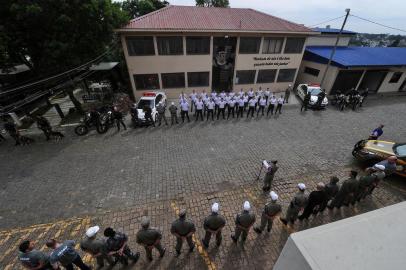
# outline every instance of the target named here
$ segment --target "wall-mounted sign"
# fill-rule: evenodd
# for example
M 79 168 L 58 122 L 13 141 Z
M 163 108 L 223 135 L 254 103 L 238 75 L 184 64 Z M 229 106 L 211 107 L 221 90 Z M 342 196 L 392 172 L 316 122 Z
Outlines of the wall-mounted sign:
M 270 56 L 266 57 L 253 57 L 254 63 L 254 67 L 265 66 L 285 66 L 289 64 L 290 62 L 290 57 L 282 56 Z

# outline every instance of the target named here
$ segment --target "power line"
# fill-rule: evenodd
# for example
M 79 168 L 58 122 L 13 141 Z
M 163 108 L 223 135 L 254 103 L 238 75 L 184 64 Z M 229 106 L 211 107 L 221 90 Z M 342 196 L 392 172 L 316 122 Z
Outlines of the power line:
M 351 14 L 350 16 L 355 17 L 362 20 L 375 24 L 380 26 L 385 27 L 390 29 L 399 31 L 404 32 L 406 33 L 406 30 L 397 28 L 390 26 L 379 23 L 371 20 L 367 19 Z
M 335 18 L 324 21 L 317 24 L 311 25 L 307 27 L 312 27 L 323 24 L 329 22 L 337 20 L 342 18 L 346 16 L 344 15 L 336 18 Z

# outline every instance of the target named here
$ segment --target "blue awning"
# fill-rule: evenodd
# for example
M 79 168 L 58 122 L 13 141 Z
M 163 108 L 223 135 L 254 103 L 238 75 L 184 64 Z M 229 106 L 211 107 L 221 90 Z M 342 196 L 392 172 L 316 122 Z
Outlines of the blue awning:
M 406 48 L 400 47 L 337 47 L 335 54 L 332 60 L 332 65 L 344 68 L 355 67 L 379 67 L 402 66 L 406 66 Z M 327 63 L 333 48 L 332 46 L 308 46 L 305 51 L 303 59 L 309 61 L 325 64 Z

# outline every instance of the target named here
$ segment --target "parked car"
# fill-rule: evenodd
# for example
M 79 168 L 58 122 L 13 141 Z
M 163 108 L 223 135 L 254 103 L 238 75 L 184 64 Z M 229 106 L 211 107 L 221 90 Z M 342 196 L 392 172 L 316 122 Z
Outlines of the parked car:
M 299 84 L 296 91 L 296 95 L 303 101 L 307 93 L 310 92 L 311 96 L 309 104 L 309 107 L 315 107 L 316 104 L 318 100 L 318 95 L 322 90 L 319 84 Z M 322 109 L 328 105 L 328 101 L 327 97 L 325 97 L 321 104 Z
M 154 121 L 157 121 L 157 112 L 156 107 L 160 101 L 162 101 L 166 104 L 167 97 L 166 96 L 164 92 L 158 91 L 152 91 L 150 92 L 145 92 L 136 105 L 136 107 L 138 111 L 138 120 L 141 124 L 146 121 L 145 120 L 145 115 L 143 109 L 145 106 L 149 106 L 151 108 L 152 112 L 152 117 Z
M 397 143 L 388 141 L 374 140 L 362 140 L 356 143 L 353 149 L 352 154 L 356 159 L 364 161 L 379 161 L 387 159 L 390 156 L 397 156 L 397 169 L 396 174 L 401 176 L 406 177 L 406 143 Z

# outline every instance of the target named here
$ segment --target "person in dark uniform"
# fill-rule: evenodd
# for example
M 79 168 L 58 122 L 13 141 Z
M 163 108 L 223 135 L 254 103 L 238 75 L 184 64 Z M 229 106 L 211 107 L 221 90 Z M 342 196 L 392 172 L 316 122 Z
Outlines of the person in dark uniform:
M 52 270 L 53 268 L 50 263 L 49 258 L 49 256 L 45 253 L 39 250 L 34 249 L 34 243 L 28 240 L 24 240 L 19 246 L 18 258 L 23 267 L 30 270 Z
M 118 107 L 115 106 L 113 109 L 113 115 L 116 122 L 117 127 L 117 131 L 120 131 L 120 126 L 122 125 L 125 131 L 127 129 L 125 124 L 123 120 L 123 115 L 121 111 L 119 111 Z
M 376 181 L 377 175 L 374 174 L 375 169 L 371 168 L 367 168 L 365 171 L 366 173 L 367 174 L 359 178 L 359 186 L 357 196 L 356 194 L 356 199 L 358 202 L 365 198 L 369 193 L 369 191 L 371 188 L 374 182 Z M 377 165 L 380 166 L 382 165 Z
M 139 121 L 138 114 L 138 110 L 135 104 L 134 103 L 130 110 L 131 116 L 131 120 L 134 128 L 136 128 L 138 125 Z
M 294 224 L 300 212 L 307 204 L 308 200 L 308 196 L 305 192 L 306 187 L 304 183 L 299 183 L 298 186 L 299 191 L 295 194 L 294 198 L 291 201 L 287 210 L 287 212 L 285 218 L 280 218 L 281 222 L 285 224 L 286 225 L 287 225 L 289 221 L 290 223 Z
M 349 176 L 351 177 L 350 178 L 344 181 L 336 195 L 328 207 L 330 209 L 336 208 L 340 208 L 348 199 L 351 192 L 353 192 L 354 187 L 352 186 L 356 186 L 351 182 L 351 180 L 356 178 L 358 172 L 354 171 L 350 171 Z
M 264 192 L 268 192 L 271 188 L 272 182 L 274 178 L 274 176 L 277 171 L 279 167 L 277 165 L 278 160 L 272 160 L 268 167 L 266 167 L 266 173 L 264 179 L 264 183 L 263 188 L 262 188 Z
M 348 188 L 348 192 L 344 202 L 344 206 L 355 205 L 357 197 L 359 186 L 359 182 L 357 179 L 357 174 L 359 174 L 355 171 L 352 171 L 351 173 L 351 177 L 345 181 L 347 181 Z
M 171 115 L 171 125 L 173 125 L 175 121 L 177 125 L 178 123 L 177 112 L 178 108 L 176 106 L 174 102 L 172 102 L 170 108 L 169 106 L 169 110 Z
M 140 252 L 133 253 L 127 244 L 128 240 L 128 237 L 125 233 L 117 232 L 109 227 L 104 230 L 104 236 L 108 238 L 106 240 L 108 255 L 116 257 L 116 262 L 119 261 L 125 265 L 128 265 L 128 259 L 130 259 L 135 263 L 137 262 L 140 256 Z
M 193 222 L 189 220 L 186 220 L 186 210 L 184 209 L 179 212 L 179 218 L 175 220 L 172 224 L 171 228 L 171 232 L 176 238 L 176 255 L 179 256 L 181 252 L 182 244 L 183 246 L 183 241 L 186 240 L 189 246 L 189 252 L 193 252 L 195 245 L 193 242 L 192 237 L 196 230 L 195 226 Z
M 154 228 L 150 228 L 150 219 L 146 216 L 142 217 L 141 224 L 142 228 L 137 232 L 136 239 L 137 243 L 143 246 L 145 249 L 148 260 L 152 261 L 153 260 L 152 256 L 152 252 L 153 248 L 155 248 L 159 251 L 160 257 L 161 259 L 164 255 L 166 250 L 162 246 L 161 244 L 162 234 L 158 229 Z
M 329 183 L 325 185 L 325 190 L 327 197 L 328 201 L 330 201 L 335 197 L 339 190 L 339 187 L 337 183 L 339 182 L 339 180 L 336 176 L 332 176 Z
M 322 90 L 318 95 L 317 103 L 316 104 L 316 108 L 321 108 L 321 105 L 323 101 L 326 96 L 325 90 L 323 88 Z
M 290 83 L 288 87 L 285 91 L 284 102 L 284 103 L 288 103 L 289 99 L 292 89 L 292 85 Z
M 302 113 L 303 109 L 306 111 L 308 110 L 308 106 L 310 102 L 311 97 L 311 93 L 308 91 L 303 100 L 303 102 L 301 107 L 301 111 Z
M 104 266 L 104 262 L 105 260 L 111 265 L 115 264 L 113 260 L 108 254 L 106 241 L 97 238 L 97 234 L 99 230 L 99 226 L 95 226 L 90 228 L 89 228 L 86 232 L 85 236 L 80 243 L 80 248 L 85 252 L 89 254 L 96 259 L 97 264 L 99 268 L 105 267 Z
M 78 253 L 75 249 L 75 242 L 72 240 L 68 240 L 62 243 L 59 242 L 53 239 L 47 241 L 46 246 L 54 250 L 50 254 L 50 262 L 54 270 L 59 269 L 59 263 L 67 270 L 72 270 L 74 269 L 73 265 L 76 265 L 79 269 L 84 270 L 91 270 L 91 267 L 83 263 L 82 259 Z
M 61 138 L 62 138 L 65 136 L 60 132 L 53 131 L 51 126 L 49 122 L 45 117 L 41 116 L 34 116 L 33 118 L 36 122 L 38 128 L 43 131 L 47 141 L 50 140 L 51 136 L 55 136 Z
M 308 219 L 311 214 L 316 214 L 319 212 L 323 212 L 327 205 L 328 199 L 327 193 L 325 191 L 325 187 L 324 183 L 321 182 L 317 184 L 317 190 L 310 193 L 309 196 L 307 204 L 304 209 L 303 213 L 298 217 L 299 220 Z
M 147 105 L 145 105 L 143 109 L 144 113 L 145 120 L 146 122 L 146 127 L 148 127 L 151 123 L 155 128 L 155 124 L 154 121 L 152 117 L 152 109 Z
M 375 175 L 374 180 L 368 191 L 368 195 L 371 195 L 374 189 L 378 186 L 379 182 L 383 180 L 384 179 L 386 175 L 385 171 L 386 169 L 384 165 L 379 164 L 375 164 L 370 170 L 372 171 L 372 175 Z
M 205 235 L 203 239 L 202 238 L 202 243 L 205 248 L 209 247 L 210 240 L 212 235 L 216 235 L 216 246 L 220 246 L 222 239 L 222 229 L 225 225 L 226 223 L 225 218 L 221 215 L 218 214 L 219 210 L 219 205 L 218 203 L 214 203 L 211 210 L 212 212 L 210 215 L 205 218 L 203 225 L 205 231 Z
M 250 212 L 251 207 L 249 202 L 245 200 L 243 207 L 243 211 L 239 214 L 236 216 L 235 223 L 236 227 L 235 228 L 235 233 L 231 235 L 232 240 L 236 243 L 238 240 L 240 236 L 243 243 L 245 242 L 251 227 L 252 227 L 255 222 L 256 218 L 254 213 Z
M 163 118 L 164 122 L 165 120 L 165 125 L 168 125 L 167 120 L 165 115 L 166 107 L 163 101 L 160 101 L 156 107 L 158 114 L 158 125 L 160 126 Z
M 267 232 L 270 232 L 272 228 L 273 222 L 277 216 L 281 213 L 282 209 L 280 204 L 277 202 L 278 198 L 278 195 L 273 191 L 271 191 L 269 195 L 271 199 L 271 201 L 266 204 L 264 208 L 262 213 L 260 226 L 258 226 L 254 227 L 254 231 L 260 234 L 265 228 L 267 225 Z

